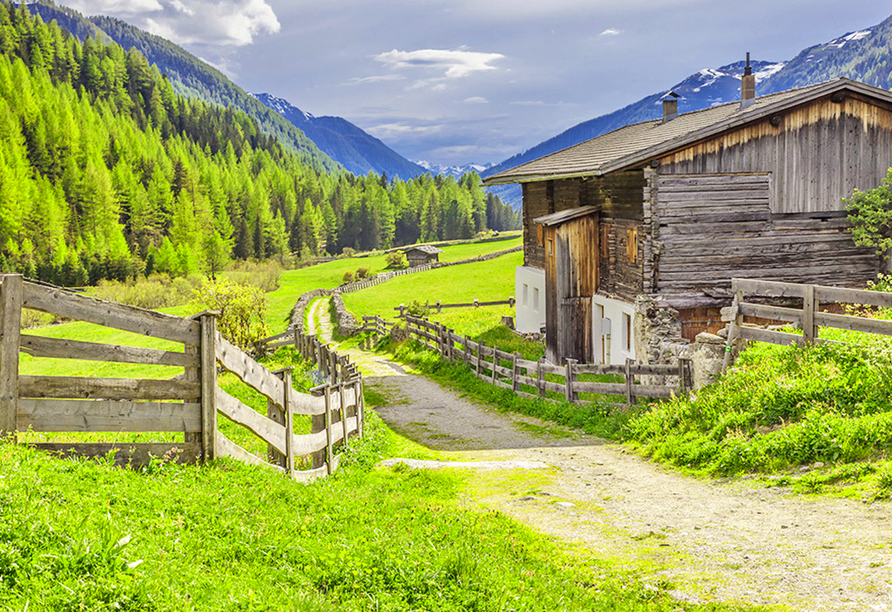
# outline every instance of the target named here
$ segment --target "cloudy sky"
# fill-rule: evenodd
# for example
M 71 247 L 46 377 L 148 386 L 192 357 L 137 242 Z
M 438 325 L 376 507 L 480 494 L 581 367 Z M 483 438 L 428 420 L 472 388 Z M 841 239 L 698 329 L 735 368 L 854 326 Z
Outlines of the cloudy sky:
M 315 115 L 341 115 L 377 137 L 408 158 L 448 164 L 498 162 L 578 123 L 616 109 L 652 93 L 666 89 L 695 71 L 739 61 L 749 50 L 755 60 L 789 60 L 804 47 L 879 23 L 892 13 L 892 5 L 885 1 L 791 0 L 434 0 L 78 0 L 56 0 L 89 15 L 112 15 L 174 41 L 221 69 L 247 91 L 272 93 Z

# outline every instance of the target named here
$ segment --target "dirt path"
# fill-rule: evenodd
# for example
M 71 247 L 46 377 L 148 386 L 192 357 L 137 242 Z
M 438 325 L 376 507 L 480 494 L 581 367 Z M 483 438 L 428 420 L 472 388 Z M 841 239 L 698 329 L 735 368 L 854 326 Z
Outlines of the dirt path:
M 368 385 L 390 398 L 390 405 L 377 411 L 392 428 L 426 446 L 447 452 L 447 459 L 461 461 L 539 461 L 553 466 L 543 486 L 525 488 L 507 476 L 500 482 L 480 473 L 492 486 L 479 486 L 473 500 L 496 508 L 539 531 L 589 547 L 596 556 L 647 572 L 676 599 L 687 601 L 721 601 L 786 606 L 795 610 L 892 610 L 892 506 L 826 499 L 811 501 L 775 489 L 748 488 L 745 482 L 726 484 L 688 478 L 627 453 L 621 447 L 526 417 L 502 415 L 474 404 L 427 379 L 410 373 L 377 355 L 351 349 L 350 357 L 360 363 Z M 322 338 L 331 338 L 328 317 L 323 315 L 319 328 Z M 535 474 L 541 484 L 541 469 Z

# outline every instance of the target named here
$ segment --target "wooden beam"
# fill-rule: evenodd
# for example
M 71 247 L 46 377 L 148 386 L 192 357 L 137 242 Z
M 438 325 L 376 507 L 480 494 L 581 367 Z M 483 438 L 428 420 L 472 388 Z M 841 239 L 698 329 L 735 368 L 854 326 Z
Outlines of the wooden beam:
M 60 432 L 201 432 L 200 403 L 177 403 L 89 400 L 20 399 L 17 420 L 18 431 Z
M 216 316 L 212 314 L 204 314 L 200 317 L 201 333 L 200 358 L 201 414 L 201 430 L 202 462 L 208 462 L 216 458 L 216 439 L 217 423 L 216 396 L 217 383 L 216 354 Z
M 176 342 L 197 344 L 201 326 L 197 321 L 98 299 L 64 290 L 60 288 L 42 286 L 32 283 L 24 283 L 23 307 L 50 313 L 59 316 Z
M 120 379 L 108 378 L 55 377 L 50 376 L 19 376 L 19 396 L 25 398 L 51 398 L 70 399 L 74 398 L 120 400 L 199 400 L 201 395 L 201 385 L 197 382 L 174 380 Z
M 196 463 L 201 453 L 201 445 L 197 443 L 135 443 L 131 444 L 121 443 L 31 443 L 27 446 L 65 457 L 107 458 L 113 452 L 115 465 L 139 468 L 148 465 L 151 459 L 168 456 L 178 463 Z
M 35 336 L 26 334 L 21 336 L 21 350 L 35 357 L 46 358 L 58 358 L 82 360 L 185 367 L 198 367 L 199 359 L 195 356 L 180 352 L 141 348 Z
M 23 300 L 23 277 L 19 275 L 2 275 L 0 279 L 0 336 L 0 437 L 14 436 L 16 428 L 16 419 L 19 395 L 19 353 L 21 318 L 21 312 Z

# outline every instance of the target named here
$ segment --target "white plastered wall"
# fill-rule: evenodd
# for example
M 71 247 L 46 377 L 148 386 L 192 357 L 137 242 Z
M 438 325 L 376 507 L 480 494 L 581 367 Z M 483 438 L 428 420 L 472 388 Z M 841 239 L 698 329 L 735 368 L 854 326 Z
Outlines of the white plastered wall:
M 592 301 L 593 333 L 594 337 L 593 341 L 594 351 L 592 362 L 613 365 L 624 364 L 627 358 L 635 359 L 635 349 L 634 326 L 635 306 L 626 302 L 595 295 Z
M 545 324 L 546 320 L 545 305 L 545 274 L 544 270 L 519 265 L 516 269 L 515 280 L 515 297 L 516 301 L 515 326 L 516 330 L 523 333 L 538 333 Z

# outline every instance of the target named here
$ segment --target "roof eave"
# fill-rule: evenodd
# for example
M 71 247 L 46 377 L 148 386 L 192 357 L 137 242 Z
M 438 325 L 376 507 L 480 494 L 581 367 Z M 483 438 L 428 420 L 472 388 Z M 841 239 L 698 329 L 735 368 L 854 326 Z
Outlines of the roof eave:
M 558 180 L 599 176 L 603 174 L 602 169 L 589 169 L 571 173 L 549 174 L 525 175 L 511 175 L 503 177 L 497 175 L 483 181 L 483 187 L 520 183 L 537 182 L 548 180 Z

